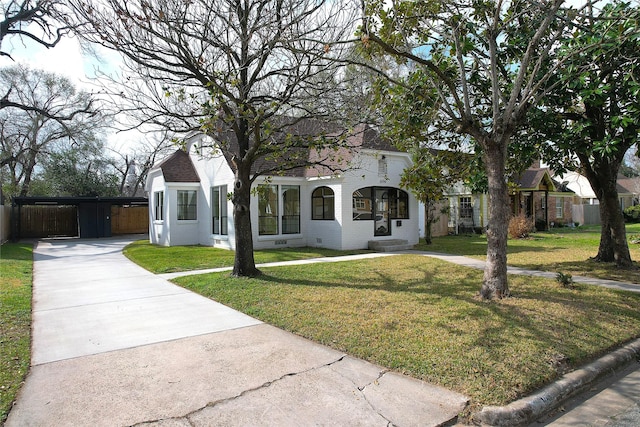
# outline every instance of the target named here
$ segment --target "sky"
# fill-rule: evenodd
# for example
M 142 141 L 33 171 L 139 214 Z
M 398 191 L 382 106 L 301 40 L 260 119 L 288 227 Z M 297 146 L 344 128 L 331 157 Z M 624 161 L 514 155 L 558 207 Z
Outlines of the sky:
M 90 91 L 94 89 L 90 83 L 90 79 L 95 76 L 95 69 L 99 68 L 103 71 L 117 71 L 120 60 L 119 54 L 104 48 L 96 48 L 103 62 L 90 55 L 83 55 L 79 41 L 74 37 L 65 37 L 53 48 L 48 49 L 25 38 L 7 37 L 3 42 L 2 49 L 10 54 L 16 62 L 25 63 L 34 68 L 42 69 L 66 76 L 80 88 Z M 116 135 L 109 138 L 113 146 L 119 146 L 126 144 L 126 140 L 140 137 L 129 135 Z M 14 63 L 8 57 L 0 57 L 0 67 L 9 66 Z M 575 6 L 583 4 L 584 0 L 567 0 L 566 4 Z
M 48 49 L 38 44 L 27 39 L 20 39 L 15 37 L 11 37 L 3 41 L 3 49 L 11 55 L 16 62 L 25 63 L 34 68 L 42 69 L 64 75 L 77 84 L 80 84 L 87 81 L 87 76 L 93 75 L 93 71 L 95 60 L 83 56 L 78 41 L 75 37 L 65 37 L 53 48 Z M 0 59 L 0 66 L 9 66 L 14 63 L 8 58 L 4 57 Z
M 66 36 L 54 47 L 48 49 L 26 38 L 9 37 L 3 40 L 2 50 L 12 55 L 13 61 L 6 57 L 0 57 L 0 67 L 10 66 L 15 63 L 27 64 L 34 69 L 40 69 L 62 75 L 70 79 L 78 88 L 91 92 L 96 90 L 95 86 L 91 84 L 91 79 L 95 77 L 96 69 L 108 72 L 116 71 L 121 60 L 118 53 L 99 47 L 94 47 L 101 58 L 88 54 L 83 54 L 78 38 L 71 36 Z M 127 146 L 141 139 L 143 135 L 136 132 L 112 133 L 107 138 L 109 147 L 119 152 L 127 151 Z

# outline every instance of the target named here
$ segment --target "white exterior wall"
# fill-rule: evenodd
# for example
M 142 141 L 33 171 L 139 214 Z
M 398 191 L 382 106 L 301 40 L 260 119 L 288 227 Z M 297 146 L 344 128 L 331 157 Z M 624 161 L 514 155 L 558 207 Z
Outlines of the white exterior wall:
M 231 201 L 227 199 L 227 235 L 213 234 L 213 227 L 211 211 L 211 188 L 215 186 L 227 185 L 227 192 L 233 192 L 234 174 L 228 166 L 225 159 L 220 155 L 200 156 L 192 153 L 191 157 L 195 168 L 201 180 L 202 203 L 198 207 L 199 214 L 198 243 L 205 246 L 214 246 L 219 248 L 235 250 L 235 245 L 233 219 L 233 205 Z
M 309 212 L 303 223 L 307 223 L 306 232 L 306 236 L 307 246 L 336 249 L 341 249 L 342 245 L 342 227 L 343 221 L 342 214 L 343 210 L 340 202 L 342 195 L 342 178 L 333 178 L 329 179 L 316 179 L 308 181 L 308 199 Z M 311 198 L 312 194 L 315 189 L 324 186 L 331 188 L 334 192 L 334 220 L 311 220 Z
M 403 189 L 408 195 L 409 219 L 391 219 L 391 236 L 374 236 L 374 220 L 353 221 L 352 216 L 352 193 L 360 188 L 376 186 L 401 188 L 399 184 L 401 174 L 410 161 L 407 154 L 389 152 L 382 153 L 365 150 L 362 154 L 357 168 L 337 177 L 309 178 L 287 177 L 271 177 L 270 185 L 300 185 L 300 234 L 258 235 L 258 196 L 251 197 L 251 212 L 254 249 L 262 249 L 284 247 L 319 247 L 342 250 L 367 248 L 369 240 L 402 239 L 414 244 L 418 243 L 419 235 L 418 202 L 409 190 Z M 192 161 L 200 178 L 201 183 L 165 183 L 160 170 L 153 170 L 147 183 L 151 205 L 154 191 L 164 191 L 164 221 L 150 221 L 150 239 L 152 243 L 162 245 L 186 245 L 197 244 L 235 250 L 233 215 L 233 204 L 227 200 L 228 235 L 212 235 L 211 186 L 227 185 L 227 192 L 233 192 L 234 175 L 222 156 L 202 156 L 195 154 L 194 143 L 189 146 Z M 320 186 L 327 186 L 335 192 L 335 220 L 312 220 L 312 192 Z M 177 221 L 177 193 L 179 189 L 198 189 L 197 221 Z M 378 175 L 378 159 L 383 153 L 387 158 L 387 174 L 383 176 Z M 253 185 L 261 185 L 265 181 L 259 178 Z
M 164 202 L 166 215 L 165 220 L 168 224 L 170 238 L 169 245 L 173 246 L 198 244 L 199 240 L 199 229 L 202 219 L 201 210 L 201 206 L 204 202 L 202 192 L 199 183 L 167 183 Z M 197 190 L 197 220 L 177 220 L 177 190 Z
M 151 244 L 166 246 L 170 246 L 169 224 L 166 220 L 168 217 L 166 197 L 167 199 L 167 192 L 165 186 L 165 182 L 161 172 L 162 171 L 156 170 L 150 173 L 147 179 L 147 187 L 149 202 L 149 239 Z M 163 220 L 158 221 L 154 220 L 155 216 L 155 197 L 154 193 L 160 191 L 164 192 L 164 205 Z
M 379 240 L 398 239 L 407 240 L 409 244 L 417 244 L 419 239 L 419 225 L 418 202 L 410 190 L 400 187 L 400 177 L 403 171 L 409 164 L 409 158 L 406 154 L 391 152 L 380 152 L 364 151 L 362 155 L 358 169 L 348 171 L 344 175 L 341 198 L 342 212 L 342 250 L 367 249 L 369 240 Z M 391 236 L 374 236 L 375 221 L 371 220 L 353 220 L 352 205 L 353 192 L 361 188 L 373 186 L 399 188 L 407 192 L 409 204 L 409 219 L 391 219 Z M 378 175 L 378 160 L 381 155 L 385 155 L 387 162 L 387 174 L 383 176 Z

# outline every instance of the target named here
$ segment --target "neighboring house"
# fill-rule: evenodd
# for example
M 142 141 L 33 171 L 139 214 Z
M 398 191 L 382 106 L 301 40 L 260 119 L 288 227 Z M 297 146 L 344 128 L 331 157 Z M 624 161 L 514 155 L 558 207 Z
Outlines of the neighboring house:
M 597 197 L 586 177 L 577 172 L 569 172 L 555 177 L 556 181 L 574 193 L 573 206 L 573 213 L 575 222 L 582 224 L 600 224 L 599 208 L 597 206 L 599 202 Z M 640 181 L 636 178 L 627 178 L 619 174 L 617 184 L 617 188 L 620 205 L 622 210 L 628 207 L 638 203 L 638 195 L 640 192 Z
M 452 185 L 450 189 L 445 193 L 449 203 L 449 232 L 455 234 L 464 233 L 468 233 L 484 229 L 487 225 L 488 219 L 488 195 L 484 193 L 474 193 L 466 186 L 461 181 Z
M 556 181 L 559 182 L 574 193 L 574 197 L 573 204 L 597 205 L 599 202 L 587 178 L 577 172 L 565 172 L 567 173 L 555 177 Z
M 410 192 L 400 187 L 400 174 L 411 162 L 409 155 L 396 149 L 381 139 L 375 130 L 367 126 L 359 126 L 347 140 L 351 150 L 342 153 L 342 163 L 351 167 L 336 175 L 322 168 L 298 169 L 286 172 L 281 176 L 259 177 L 254 184 L 255 191 L 251 203 L 251 213 L 254 248 L 261 249 L 280 247 L 321 247 L 342 250 L 367 248 L 371 240 L 400 239 L 411 245 L 418 243 L 418 202 Z M 206 136 L 197 134 L 187 140 L 186 151 L 178 150 L 150 170 L 146 184 L 150 202 L 150 242 L 166 246 L 198 244 L 235 250 L 235 243 L 232 204 L 227 195 L 233 190 L 234 174 L 224 158 Z
M 551 171 L 547 168 L 540 167 L 538 162 L 526 170 L 514 181 L 515 189 L 511 197 L 511 202 L 514 215 L 518 215 L 522 212 L 528 217 L 533 218 L 537 230 L 543 230 L 560 225 L 573 225 L 573 216 L 572 209 L 574 193 L 565 187 L 554 182 L 551 176 Z
M 573 193 L 569 190 L 555 183 L 548 168 L 541 168 L 537 162 L 533 166 L 525 171 L 519 176 L 512 179 L 513 188 L 510 195 L 510 201 L 513 215 L 519 215 L 521 212 L 534 220 L 537 229 L 546 229 L 560 224 L 564 225 L 573 223 L 572 211 Z M 487 193 L 474 193 L 462 183 L 454 183 L 446 193 L 449 203 L 449 232 L 454 234 L 465 233 L 482 230 L 488 226 L 489 202 Z
M 631 178 L 619 175 L 617 182 L 618 186 L 618 194 L 620 198 L 621 206 L 622 209 L 639 204 L 640 188 L 640 177 Z
M 574 204 L 598 205 L 599 201 L 588 180 L 586 177 L 577 172 L 568 172 L 563 175 L 558 176 L 554 178 L 575 193 Z M 637 196 L 640 189 L 638 186 L 639 182 L 637 178 L 628 178 L 619 174 L 617 182 L 617 189 L 621 207 L 622 209 L 634 205 L 634 200 Z

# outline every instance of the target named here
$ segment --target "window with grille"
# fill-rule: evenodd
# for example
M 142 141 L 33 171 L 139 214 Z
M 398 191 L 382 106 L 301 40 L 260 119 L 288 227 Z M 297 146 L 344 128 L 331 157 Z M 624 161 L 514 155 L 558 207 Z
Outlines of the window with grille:
M 460 197 L 459 200 L 459 215 L 461 219 L 471 219 L 472 217 L 473 211 L 473 207 L 471 199 L 471 197 Z
M 158 221 L 162 221 L 164 218 L 164 193 L 163 191 L 159 191 L 154 193 L 154 220 Z
M 197 192 L 194 190 L 177 190 L 177 220 L 197 220 Z
M 220 235 L 228 235 L 227 199 L 227 185 L 212 187 L 211 191 L 212 221 L 212 233 Z
M 320 187 L 315 189 L 312 194 L 312 220 L 331 220 L 335 219 L 335 197 L 334 192 L 331 188 L 324 186 L 326 187 Z

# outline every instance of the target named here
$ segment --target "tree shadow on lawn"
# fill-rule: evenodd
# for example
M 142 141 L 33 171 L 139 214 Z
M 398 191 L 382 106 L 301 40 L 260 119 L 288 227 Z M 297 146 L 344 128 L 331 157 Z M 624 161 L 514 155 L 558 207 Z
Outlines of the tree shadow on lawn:
M 7 243 L 0 246 L 0 259 L 9 260 L 27 260 L 31 261 L 33 257 L 33 243 L 21 243 L 13 244 Z
M 544 271 L 555 272 L 569 273 L 575 276 L 581 276 L 632 283 L 640 285 L 640 264 L 634 260 L 632 268 L 619 268 L 612 262 L 601 262 L 590 259 L 575 261 L 559 261 L 552 263 L 534 263 L 526 264 L 520 263 L 516 266 L 520 268 Z
M 346 275 L 342 278 L 300 278 L 292 274 L 285 278 L 269 274 L 268 270 L 259 278 L 265 282 L 296 287 L 343 288 L 366 292 L 408 293 L 407 303 L 417 315 L 399 322 L 408 322 L 410 328 L 424 329 L 441 337 L 447 335 L 461 340 L 463 349 L 442 351 L 464 351 L 466 355 L 458 362 L 469 365 L 480 364 L 478 370 L 468 373 L 479 377 L 486 376 L 488 372 L 508 384 L 514 370 L 529 371 L 529 364 L 537 366 L 535 375 L 528 374 L 530 382 L 513 384 L 512 400 L 520 397 L 559 377 L 568 371 L 596 358 L 620 344 L 621 337 L 611 332 L 628 328 L 631 340 L 635 324 L 640 324 L 640 313 L 635 309 L 640 301 L 640 295 L 621 295 L 615 292 L 597 291 L 596 299 L 579 284 L 576 289 L 564 289 L 558 284 L 548 279 L 521 277 L 510 279 L 513 296 L 500 301 L 484 302 L 477 297 L 482 278 L 482 271 L 460 268 L 460 273 L 452 276 L 448 267 L 435 265 L 421 268 L 420 277 L 407 280 L 397 280 L 397 272 L 380 270 L 374 272 L 375 279 L 357 281 L 357 275 Z M 496 363 L 495 354 L 505 356 L 500 362 L 506 365 L 501 368 L 491 367 L 489 371 L 483 370 L 481 363 Z M 375 297 L 363 299 L 376 306 Z M 349 299 L 342 302 L 336 300 L 335 304 L 350 304 Z M 382 298 L 385 308 L 391 302 Z M 386 319 L 387 323 L 396 325 L 393 320 Z M 412 344 L 404 343 L 400 349 Z M 317 314 L 322 317 L 322 307 Z
M 452 254 L 457 255 L 478 257 L 487 255 L 487 245 L 486 240 L 473 239 L 465 242 L 464 239 L 458 239 L 455 244 L 441 244 L 435 241 L 432 245 L 420 244 L 414 248 L 420 251 Z M 507 254 L 516 254 L 529 252 L 534 253 L 542 251 L 562 251 L 570 249 L 566 246 L 556 245 L 552 247 L 548 247 L 532 245 L 526 245 L 519 241 L 515 243 L 510 239 L 507 244 Z M 594 251 L 597 252 L 597 247 Z

